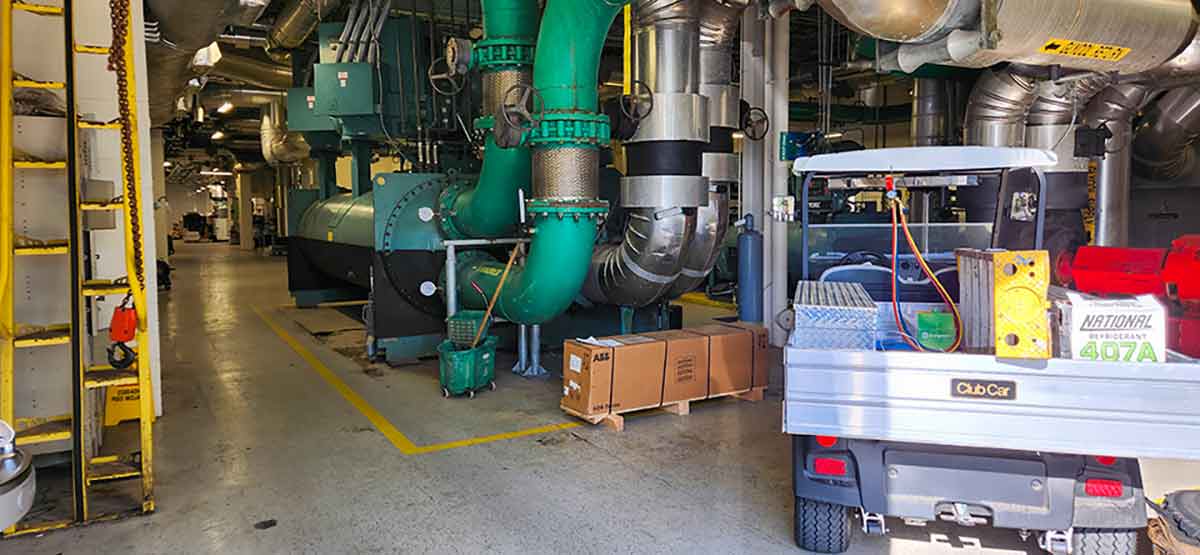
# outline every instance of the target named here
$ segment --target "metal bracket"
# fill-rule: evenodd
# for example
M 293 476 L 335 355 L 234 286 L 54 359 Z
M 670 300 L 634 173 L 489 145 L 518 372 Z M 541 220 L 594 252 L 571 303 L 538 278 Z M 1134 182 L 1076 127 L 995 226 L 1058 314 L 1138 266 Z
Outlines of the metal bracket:
M 884 515 L 877 513 L 873 513 L 862 511 L 862 529 L 864 533 L 869 536 L 883 536 L 887 534 L 887 529 Z
M 1044 532 L 1039 538 L 1038 544 L 1040 548 L 1053 555 L 1070 555 L 1073 551 L 1073 528 L 1066 530 L 1054 530 Z

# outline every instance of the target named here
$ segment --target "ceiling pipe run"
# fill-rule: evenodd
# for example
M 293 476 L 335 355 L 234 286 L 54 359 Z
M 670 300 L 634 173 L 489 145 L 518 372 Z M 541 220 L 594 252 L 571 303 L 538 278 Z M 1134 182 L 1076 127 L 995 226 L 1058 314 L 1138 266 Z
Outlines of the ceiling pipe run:
M 287 0 L 277 17 L 274 25 L 269 32 L 266 41 L 266 52 L 275 60 L 282 63 L 289 59 L 290 51 L 302 45 L 315 30 L 320 22 L 327 20 L 341 7 L 341 0 Z
M 286 90 L 292 86 L 292 74 L 289 66 L 260 60 L 233 52 L 229 49 L 223 49 L 219 43 L 215 42 L 197 51 L 192 61 L 192 70 L 199 75 L 215 76 L 256 87 L 279 90 Z

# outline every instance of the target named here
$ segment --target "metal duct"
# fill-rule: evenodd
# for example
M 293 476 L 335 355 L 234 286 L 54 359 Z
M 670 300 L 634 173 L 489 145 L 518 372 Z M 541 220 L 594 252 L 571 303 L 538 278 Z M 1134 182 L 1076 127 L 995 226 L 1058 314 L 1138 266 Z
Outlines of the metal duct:
M 1023 146 L 1025 137 L 1025 122 L 1029 109 L 1037 98 L 1035 84 L 1032 79 L 1017 74 L 1007 68 L 1000 70 L 990 70 L 981 75 L 970 95 L 966 112 L 966 120 L 964 126 L 964 144 L 986 146 Z
M 946 144 L 946 138 L 943 134 L 946 123 L 946 109 L 947 105 L 945 83 L 942 79 L 932 78 L 918 78 L 914 80 L 912 120 L 911 124 L 912 142 L 914 146 L 937 146 Z
M 1200 135 L 1200 89 L 1190 87 L 1172 90 L 1165 95 L 1146 114 L 1142 125 L 1136 130 L 1133 153 L 1135 166 L 1138 173 L 1154 180 L 1175 180 L 1190 171 L 1194 163 L 1193 143 Z
M 212 75 L 258 87 L 269 89 L 286 90 L 292 86 L 292 75 L 290 66 L 263 61 L 227 51 L 215 42 L 197 51 L 192 61 L 193 70 L 200 75 Z
M 162 125 L 174 117 L 176 100 L 186 87 L 191 75 L 188 65 L 196 51 L 206 46 L 218 37 L 226 26 L 242 18 L 244 13 L 261 9 L 261 2 L 254 0 L 145 0 L 147 30 L 147 61 L 150 116 L 152 125 Z
M 696 232 L 697 207 L 708 204 L 708 179 L 701 175 L 703 144 L 709 141 L 708 99 L 700 94 L 700 19 L 702 0 L 639 0 L 636 4 L 634 75 L 653 92 L 654 110 L 639 124 L 637 132 L 626 143 L 629 172 L 622 180 L 622 205 L 627 207 L 628 218 L 622 244 L 597 247 L 583 292 L 591 301 L 634 307 L 646 306 L 664 296 L 681 275 L 687 250 Z
M 199 98 L 201 104 L 206 110 L 215 111 L 227 101 L 235 106 L 250 107 L 257 108 L 269 104 L 277 99 L 285 98 L 286 93 L 281 90 L 226 88 L 219 88 L 205 87 Z
M 261 148 L 263 156 L 267 163 L 273 166 L 281 164 L 288 164 L 307 159 L 310 153 L 309 146 L 301 133 L 289 133 L 286 128 L 286 115 L 283 98 L 277 98 L 264 107 L 260 129 L 261 135 Z
M 290 0 L 284 4 L 267 38 L 267 51 L 274 59 L 281 61 L 286 58 L 286 53 L 278 52 L 295 49 L 303 44 L 316 28 L 319 22 L 328 19 L 341 5 L 341 0 Z
M 819 0 L 820 6 L 845 26 L 860 33 L 884 40 L 903 43 L 916 42 L 930 42 L 948 35 L 952 30 L 970 27 L 979 21 L 980 0 L 894 0 L 883 2 L 876 0 Z

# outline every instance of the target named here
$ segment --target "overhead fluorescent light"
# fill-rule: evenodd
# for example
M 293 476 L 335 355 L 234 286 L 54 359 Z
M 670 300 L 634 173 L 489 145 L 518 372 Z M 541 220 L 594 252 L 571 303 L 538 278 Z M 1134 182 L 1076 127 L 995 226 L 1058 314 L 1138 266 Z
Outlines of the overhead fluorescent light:
M 235 109 L 235 105 L 229 101 L 225 101 L 217 108 L 217 112 L 221 114 L 227 114 Z
M 827 139 L 839 139 L 845 136 L 843 132 L 833 132 L 825 135 L 826 140 Z
M 216 141 L 222 140 L 226 138 L 226 134 L 221 130 L 216 130 L 211 136 L 211 140 Z
M 226 177 L 233 176 L 233 173 L 228 171 L 216 171 L 218 170 L 208 171 L 207 170 L 199 172 L 199 175 L 206 176 L 222 177 Z

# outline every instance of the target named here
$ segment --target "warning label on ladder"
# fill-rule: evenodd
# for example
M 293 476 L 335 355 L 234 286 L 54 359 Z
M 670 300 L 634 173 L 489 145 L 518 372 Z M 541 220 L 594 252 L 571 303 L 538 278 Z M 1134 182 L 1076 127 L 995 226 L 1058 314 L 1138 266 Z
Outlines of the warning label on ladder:
M 1051 39 L 1040 48 L 1040 52 L 1048 54 L 1081 58 L 1086 58 L 1112 62 L 1120 61 L 1131 52 L 1130 48 L 1119 46 L 1063 39 Z

